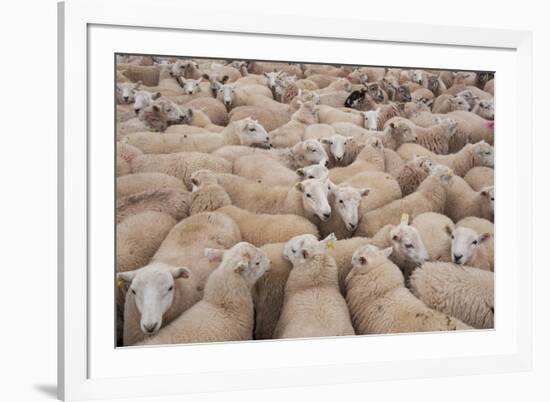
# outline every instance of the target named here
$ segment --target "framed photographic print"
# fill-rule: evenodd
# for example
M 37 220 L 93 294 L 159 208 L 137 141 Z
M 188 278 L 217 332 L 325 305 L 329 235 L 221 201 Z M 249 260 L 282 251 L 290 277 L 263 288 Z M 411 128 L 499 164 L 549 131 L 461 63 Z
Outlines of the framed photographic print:
M 59 396 L 66 400 L 151 396 L 202 392 L 526 370 L 531 366 L 530 288 L 531 284 L 531 34 L 524 32 L 353 21 L 328 21 L 299 16 L 281 17 L 237 14 L 223 17 L 186 8 L 171 0 L 149 3 L 70 0 L 59 5 L 60 74 L 59 163 L 60 184 L 59 347 Z

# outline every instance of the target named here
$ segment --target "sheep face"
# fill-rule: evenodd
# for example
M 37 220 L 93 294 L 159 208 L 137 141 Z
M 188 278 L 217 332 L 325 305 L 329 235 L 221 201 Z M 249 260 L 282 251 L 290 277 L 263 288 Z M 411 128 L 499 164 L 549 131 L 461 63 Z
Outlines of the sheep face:
M 411 75 L 411 81 L 420 85 L 423 85 L 423 80 L 425 73 L 421 70 L 413 70 L 412 74 Z
M 363 112 L 362 113 L 364 117 L 364 127 L 370 130 L 377 130 L 378 128 L 378 119 L 380 111 L 380 107 L 379 109 Z
M 307 90 L 301 90 L 300 88 L 298 96 L 299 99 L 302 103 L 311 102 L 316 105 L 319 105 L 321 101 L 320 95 L 313 91 Z
M 390 231 L 390 236 L 394 249 L 404 256 L 410 261 L 418 265 L 421 264 L 429 259 L 428 253 L 417 229 L 411 226 L 404 224 L 400 224 Z
M 428 157 L 417 155 L 413 158 L 413 165 L 417 168 L 422 170 L 427 173 L 431 173 L 433 169 L 435 166 L 434 162 L 429 159 Z
M 329 151 L 333 156 L 337 162 L 342 161 L 344 156 L 345 152 L 347 146 L 352 143 L 353 140 L 354 139 L 337 134 L 327 138 L 321 139 L 321 143 L 326 144 L 328 147 Z
M 261 124 L 254 120 L 249 119 L 245 119 L 243 123 L 239 134 L 241 145 L 249 146 L 253 146 L 263 148 L 271 148 L 270 138 L 267 132 Z
M 491 234 L 486 233 L 479 235 L 472 229 L 463 227 L 457 227 L 451 234 L 452 243 L 451 246 L 451 258 L 454 263 L 463 265 L 469 263 L 476 255 L 478 251 L 491 236 Z
M 324 254 L 328 252 L 328 248 L 331 247 L 333 242 L 336 241 L 336 237 L 332 232 L 324 239 L 320 241 L 313 235 L 307 234 L 296 236 L 289 240 L 285 245 L 283 251 L 283 256 L 292 263 L 293 267 L 316 255 Z
M 426 167 L 429 171 L 430 176 L 437 176 L 443 185 L 447 186 L 450 182 L 454 174 L 451 168 L 448 167 L 444 165 L 434 164 L 433 163 L 430 167 L 426 166 Z
M 482 207 L 484 211 L 487 211 L 491 218 L 492 220 L 494 216 L 494 199 L 495 201 L 494 192 L 494 186 L 490 186 L 481 190 L 480 194 L 483 198 L 483 202 Z
M 151 102 L 161 97 L 161 92 L 152 93 L 145 91 L 138 91 L 135 93 L 134 110 L 137 115 L 141 109 L 150 106 Z
M 328 164 L 328 156 L 324 148 L 320 142 L 312 139 L 308 139 L 297 144 L 292 148 L 293 152 L 303 161 L 303 165 L 309 165 L 323 163 Z
M 372 84 L 367 84 L 366 87 L 368 94 L 372 97 L 375 102 L 381 103 L 385 101 L 384 91 L 383 91 L 378 83 L 370 83 Z
M 288 74 L 284 72 L 280 72 L 272 71 L 274 72 L 264 73 L 264 75 L 267 79 L 267 86 L 271 89 L 275 89 L 277 85 L 276 81 L 287 76 Z
M 410 88 L 406 86 L 402 85 L 397 88 L 397 94 L 396 101 L 403 102 L 410 102 L 412 99 Z
M 334 209 L 344 223 L 347 231 L 352 232 L 357 228 L 359 217 L 359 209 L 362 197 L 367 195 L 370 191 L 368 188 L 358 189 L 347 186 L 337 186 L 331 185 L 331 193 L 334 198 Z
M 176 78 L 189 76 L 188 74 L 199 68 L 197 64 L 191 60 L 178 60 L 171 66 L 170 75 Z
M 128 296 L 132 297 L 141 316 L 140 321 L 140 327 L 142 332 L 147 335 L 152 335 L 158 332 L 162 325 L 163 314 L 172 306 L 174 298 L 174 289 L 176 285 L 176 280 L 188 278 L 190 274 L 189 270 L 184 267 L 172 267 L 162 263 L 154 262 L 147 266 L 138 270 L 121 273 L 117 273 L 117 280 L 125 282 L 130 284 Z
M 468 111 L 470 110 L 470 106 L 466 99 L 464 97 L 460 96 L 456 96 L 454 97 L 449 99 L 450 105 L 450 109 L 453 111 Z
M 321 179 L 323 180 L 329 177 L 328 176 L 329 171 L 328 169 L 322 161 L 321 163 L 307 166 L 306 167 L 297 169 L 296 173 L 300 176 L 301 180 L 310 179 Z
M 222 84 L 216 81 L 215 87 L 216 85 L 217 99 L 223 102 L 226 107 L 231 107 L 233 103 L 235 95 L 235 84 Z
M 135 83 L 117 83 L 116 86 L 117 104 L 132 104 L 135 100 L 135 95 L 141 84 L 141 81 Z
M 494 120 L 494 101 L 492 98 L 490 99 L 481 100 L 478 105 L 477 114 L 486 119 L 490 120 Z
M 296 188 L 302 193 L 302 203 L 306 213 L 311 216 L 316 216 L 323 221 L 329 221 L 331 214 L 331 208 L 328 199 L 329 187 L 328 180 L 307 179 L 296 184 Z
M 391 247 L 381 250 L 375 246 L 371 245 L 367 245 L 359 248 L 355 251 L 352 257 L 352 264 L 353 268 L 348 277 L 355 275 L 359 275 L 387 261 L 387 258 L 391 255 L 393 248 Z
M 163 98 L 159 98 L 151 103 L 151 105 L 147 108 L 143 109 L 144 111 L 148 109 L 152 110 L 161 120 L 167 123 L 167 125 L 178 124 L 190 124 L 192 117 L 192 110 L 190 109 L 184 112 L 180 109 L 178 105 L 171 101 L 167 99 Z
M 249 243 L 245 242 L 239 242 L 228 250 L 206 248 L 204 251 L 205 256 L 212 262 L 220 262 L 218 269 L 222 270 L 233 271 L 234 274 L 241 275 L 249 288 L 253 287 L 257 280 L 270 270 L 271 266 L 271 261 L 265 252 Z
M 389 124 L 390 134 L 397 140 L 395 141 L 405 143 L 412 142 L 417 142 L 417 137 L 413 130 L 411 126 L 404 122 L 400 121 L 398 122 L 392 122 Z
M 493 147 L 484 141 L 481 141 L 473 145 L 474 152 L 480 161 L 482 166 L 490 167 L 494 167 L 494 151 Z
M 185 93 L 185 94 L 192 95 L 202 91 L 200 84 L 202 81 L 202 77 L 197 80 L 191 79 L 183 79 L 183 89 Z

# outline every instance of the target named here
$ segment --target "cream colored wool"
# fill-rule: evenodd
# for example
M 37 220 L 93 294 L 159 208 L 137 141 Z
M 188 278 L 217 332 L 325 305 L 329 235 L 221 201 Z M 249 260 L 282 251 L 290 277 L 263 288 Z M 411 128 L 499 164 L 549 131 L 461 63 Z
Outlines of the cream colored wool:
M 135 114 L 134 110 L 133 105 L 121 105 L 117 104 L 116 107 L 116 120 L 117 124 L 124 122 L 133 118 L 135 118 Z
M 277 214 L 273 215 L 269 214 L 259 214 L 248 211 L 232 205 L 228 205 L 218 209 L 218 212 L 226 214 L 236 222 L 240 229 L 243 241 L 248 242 L 258 247 L 271 243 L 285 242 L 298 235 L 308 233 L 317 236 L 319 234 L 316 226 L 302 216 Z
M 163 212 L 168 214 L 178 221 L 189 215 L 190 198 L 190 193 L 185 190 L 173 188 L 163 188 L 155 190 L 149 190 L 138 193 L 131 194 L 117 199 L 116 218 L 119 223 L 131 216 L 144 211 L 152 211 Z
M 349 335 L 355 335 L 350 319 L 349 312 L 344 299 L 340 293 L 338 283 L 338 268 L 333 258 L 327 254 L 319 254 L 307 258 L 303 263 L 293 266 L 285 286 L 285 292 L 283 306 L 277 326 L 274 333 L 274 338 L 292 338 Z
M 299 179 L 296 171 L 284 166 L 278 161 L 261 154 L 245 155 L 234 161 L 233 173 L 239 176 L 270 186 L 282 186 L 289 187 L 296 183 Z
M 231 204 L 231 199 L 225 190 L 218 183 L 215 176 L 212 172 L 205 170 L 200 170 L 191 175 L 191 180 L 193 187 L 190 210 L 190 215 L 194 215 L 201 212 L 215 211 L 224 206 Z
M 485 119 L 475 113 L 466 111 L 455 111 L 447 114 L 447 116 L 457 120 L 460 118 L 469 125 L 469 142 L 474 143 L 481 141 L 485 141 L 493 146 L 494 140 L 494 121 Z
M 146 154 L 166 154 L 184 152 L 198 152 L 209 153 L 218 148 L 223 139 L 218 133 L 197 134 L 167 133 L 136 132 L 126 135 L 122 140 L 136 147 Z
M 490 202 L 489 196 L 484 190 L 474 191 L 465 180 L 460 177 L 454 176 L 451 181 L 447 191 L 447 196 L 444 213 L 456 222 L 466 217 L 474 216 L 490 220 L 493 219 L 493 213 Z
M 376 131 L 371 131 L 352 123 L 346 122 L 336 122 L 329 125 L 333 127 L 336 133 L 345 136 L 352 136 L 358 139 L 362 138 L 365 139 L 377 133 Z
M 131 168 L 130 163 L 120 156 L 118 154 L 116 157 L 116 176 L 118 177 L 130 174 L 131 172 Z
M 470 329 L 471 327 L 452 317 L 431 309 L 418 299 L 405 287 L 403 275 L 398 267 L 378 251 L 374 252 L 361 253 L 361 249 L 357 251 L 365 258 L 365 264 L 356 264 L 349 274 L 346 280 L 346 300 L 351 314 L 353 325 L 357 334 L 373 334 L 436 331 L 448 331 Z
M 480 142 L 476 144 L 468 144 L 457 153 L 446 155 L 437 155 L 416 144 L 403 144 L 397 151 L 400 156 L 405 160 L 409 161 L 416 155 L 425 156 L 433 162 L 447 166 L 452 169 L 455 174 L 462 177 L 472 168 L 478 166 L 485 166 L 492 167 L 492 157 L 490 162 L 479 155 L 476 149 L 485 150 L 492 153 L 492 147 L 485 143 Z
M 422 182 L 428 175 L 429 173 L 421 166 L 421 162 L 416 159 L 414 159 L 405 163 L 401 171 L 396 178 L 402 191 L 402 195 L 406 196 L 416 191 L 418 187 Z
M 494 328 L 494 273 L 471 267 L 462 267 L 458 268 L 455 264 L 438 262 L 426 262 L 411 275 L 410 286 L 412 292 L 429 307 L 440 312 L 456 317 L 472 327 L 485 329 Z
M 219 267 L 215 269 L 209 277 L 205 287 L 203 299 L 197 303 L 160 331 L 154 336 L 141 343 L 145 345 L 175 344 L 206 342 L 240 341 L 252 339 L 254 322 L 254 305 L 251 293 L 251 288 L 254 284 L 245 276 L 249 270 L 254 269 L 254 262 L 260 253 L 266 259 L 265 253 L 249 245 L 243 255 L 235 255 L 231 252 L 245 243 L 240 243 L 226 254 Z M 238 268 L 245 260 L 248 267 L 242 272 L 238 272 Z
M 140 81 L 146 86 L 155 86 L 159 84 L 160 70 L 161 70 L 159 66 L 143 66 L 131 65 L 129 64 L 122 67 L 121 74 L 126 77 L 132 82 L 136 82 Z
M 118 157 L 120 157 L 129 163 L 137 156 L 142 155 L 143 153 L 140 149 L 130 144 L 123 142 L 118 141 L 116 147 L 116 152 Z
M 251 155 L 260 155 L 264 156 L 267 155 L 266 150 L 247 146 L 237 145 L 226 145 L 215 150 L 212 155 L 216 156 L 221 157 L 233 163 L 238 159 L 244 156 Z
M 303 140 L 310 139 L 316 139 L 327 138 L 337 133 L 334 127 L 330 125 L 322 123 L 317 123 L 315 124 L 308 125 L 305 129 L 303 136 Z
M 476 191 L 481 191 L 483 188 L 495 185 L 494 184 L 494 169 L 489 167 L 478 166 L 473 168 L 468 171 L 464 177 L 464 180 L 469 184 L 472 189 Z
M 486 92 L 492 94 L 490 95 L 494 95 L 494 79 L 490 79 L 492 80 L 487 81 L 485 85 L 484 86 L 483 90 Z
M 356 234 L 362 236 L 372 236 L 381 228 L 385 225 L 390 224 L 398 225 L 403 214 L 408 214 L 412 220 L 418 215 L 425 212 L 436 212 L 441 213 L 444 211 L 448 184 L 445 179 L 440 178 L 439 175 L 430 175 L 422 182 L 417 191 L 401 199 L 393 201 L 379 208 L 369 211 L 362 216 Z
M 428 253 L 430 261 L 434 261 L 451 262 L 451 240 L 448 233 L 449 230 L 453 230 L 455 225 L 451 219 L 445 215 L 433 212 L 427 212 L 417 216 L 412 220 L 411 225 L 418 230 Z
M 259 122 L 264 127 L 266 131 L 270 132 L 284 125 L 290 121 L 292 113 L 279 113 L 273 110 L 263 108 L 260 106 L 254 106 L 250 105 L 248 106 L 242 106 L 232 109 L 229 115 L 229 121 L 232 122 L 241 120 L 246 118 L 250 118 Z
M 228 249 L 241 241 L 241 233 L 236 223 L 226 215 L 218 212 L 206 212 L 193 215 L 174 226 L 152 258 L 152 261 L 158 261 L 175 266 L 187 266 L 192 273 L 198 290 L 202 291 L 208 276 L 216 268 L 216 263 L 209 260 L 204 254 L 204 248 Z
M 392 176 L 392 177 L 397 178 L 402 171 L 405 165 L 405 163 L 401 157 L 395 151 L 391 149 L 385 148 L 384 150 L 385 172 Z
M 187 187 L 190 188 L 190 178 L 191 174 L 200 169 L 208 169 L 217 172 L 231 173 L 232 169 L 232 164 L 225 159 L 202 153 L 194 152 L 182 153 L 141 155 L 134 158 L 131 162 L 132 172 L 136 173 L 151 172 L 158 172 L 168 174 L 183 180 Z
M 134 173 L 118 177 L 116 183 L 116 192 L 118 199 L 129 195 L 146 191 L 152 191 L 167 188 L 173 188 L 182 190 L 186 189 L 182 181 L 173 176 L 167 175 L 163 173 Z
M 130 271 L 145 266 L 158 249 L 170 230 L 177 222 L 173 217 L 163 212 L 150 211 L 146 211 L 129 217 L 119 224 L 116 225 L 117 234 L 116 268 L 117 272 L 123 272 Z
M 354 110 L 345 108 L 346 110 L 325 105 L 319 105 L 319 123 L 331 124 L 337 122 L 346 122 L 354 124 L 360 127 L 364 127 L 364 117 L 358 112 Z
M 228 124 L 229 117 L 226 109 L 222 102 L 216 99 L 207 97 L 202 98 L 194 99 L 184 104 L 185 107 L 203 111 L 208 117 L 213 124 L 217 125 L 224 126 Z
M 307 76 L 307 79 L 312 81 L 317 85 L 319 89 L 321 89 L 325 88 L 338 79 L 338 77 L 333 76 L 325 74 L 314 74 Z
M 365 147 L 357 156 L 356 160 L 348 166 L 334 168 L 329 171 L 329 177 L 332 182 L 338 184 L 350 178 L 359 173 L 366 171 L 376 171 L 385 172 L 385 165 L 384 148 L 379 139 L 373 139 L 368 141 Z
M 293 113 L 289 122 L 281 126 L 274 130 L 270 131 L 270 136 L 272 145 L 277 148 L 291 147 L 293 146 L 302 140 L 306 129 L 308 125 L 319 123 L 318 110 L 318 106 L 310 101 L 301 104 L 298 110 Z

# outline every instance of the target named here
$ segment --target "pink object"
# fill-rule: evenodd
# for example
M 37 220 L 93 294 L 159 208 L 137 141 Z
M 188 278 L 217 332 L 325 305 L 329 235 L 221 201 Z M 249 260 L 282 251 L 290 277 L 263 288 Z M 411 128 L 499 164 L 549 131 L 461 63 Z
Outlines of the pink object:
M 488 128 L 495 130 L 494 129 L 494 121 L 489 121 L 488 124 Z

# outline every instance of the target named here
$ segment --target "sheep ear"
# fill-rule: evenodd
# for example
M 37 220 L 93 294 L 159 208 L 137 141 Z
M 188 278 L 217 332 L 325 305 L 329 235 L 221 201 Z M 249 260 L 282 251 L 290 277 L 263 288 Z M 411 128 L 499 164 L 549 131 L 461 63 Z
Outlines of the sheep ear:
M 309 257 L 309 252 L 305 249 L 303 249 L 301 250 L 302 256 L 305 260 L 306 259 Z
M 190 274 L 190 272 L 188 268 L 184 267 L 180 267 L 176 268 L 171 269 L 171 273 L 174 279 L 185 278 L 183 279 L 189 278 Z
M 322 138 L 318 140 L 320 141 L 320 142 L 324 144 L 330 144 L 331 142 L 329 138 Z
M 204 252 L 205 257 L 207 257 L 210 262 L 221 262 L 225 253 L 226 250 L 220 249 L 206 248 L 205 247 Z
M 136 271 L 126 271 L 128 272 L 123 272 L 117 273 L 116 277 L 117 279 L 117 287 L 121 287 L 132 282 L 136 275 Z
M 303 184 L 301 182 L 297 182 L 295 185 L 295 187 L 298 191 L 303 192 L 304 190 Z
M 234 272 L 239 274 L 245 271 L 246 268 L 248 268 L 248 263 L 244 261 L 240 261 L 236 267 L 235 266 Z
M 203 75 L 202 73 L 202 78 L 205 78 L 206 80 L 210 80 L 210 76 L 206 73 L 204 73 Z
M 330 233 L 329 235 L 324 238 L 321 242 L 321 243 L 325 244 L 328 249 L 333 249 L 334 247 L 334 243 L 337 239 L 335 234 L 334 233 Z
M 364 188 L 359 190 L 361 196 L 365 196 L 369 194 L 370 193 L 370 189 L 368 188 Z
M 359 256 L 357 260 L 358 260 L 359 264 L 364 265 L 368 262 L 367 261 L 366 257 L 362 256 Z
M 492 235 L 489 233 L 485 233 L 481 235 L 480 235 L 478 239 L 478 241 L 480 244 L 490 239 Z
M 444 228 L 446 232 L 449 236 L 452 235 L 453 231 L 451 227 L 449 227 L 451 226 L 447 224 L 443 226 L 445 227 Z
M 382 254 L 387 258 L 389 258 L 389 257 L 392 253 L 393 252 L 393 248 L 392 247 L 388 247 L 388 248 L 381 250 Z
M 305 175 L 305 173 L 303 169 L 301 168 L 300 168 L 296 170 L 296 172 L 300 177 L 304 177 Z
M 192 109 L 190 108 L 188 109 L 187 109 L 186 113 L 188 118 L 190 119 L 192 118 L 194 113 Z
M 221 80 L 221 81 L 224 85 L 229 79 L 229 76 L 228 75 L 224 75 Z
M 134 85 L 134 89 L 137 89 L 135 90 L 140 89 L 138 88 L 142 85 L 142 81 L 141 80 L 139 81 Z
M 488 196 L 488 190 L 486 189 L 484 189 L 479 193 L 483 196 Z
M 161 109 L 157 106 L 159 105 L 153 105 L 152 107 L 154 111 L 159 112 L 160 110 Z
M 203 77 L 199 77 L 198 81 L 197 79 L 197 84 L 202 82 Z
M 152 97 L 153 100 L 155 100 L 161 97 L 163 95 L 159 92 L 155 92 L 157 93 L 153 93 L 151 97 Z

